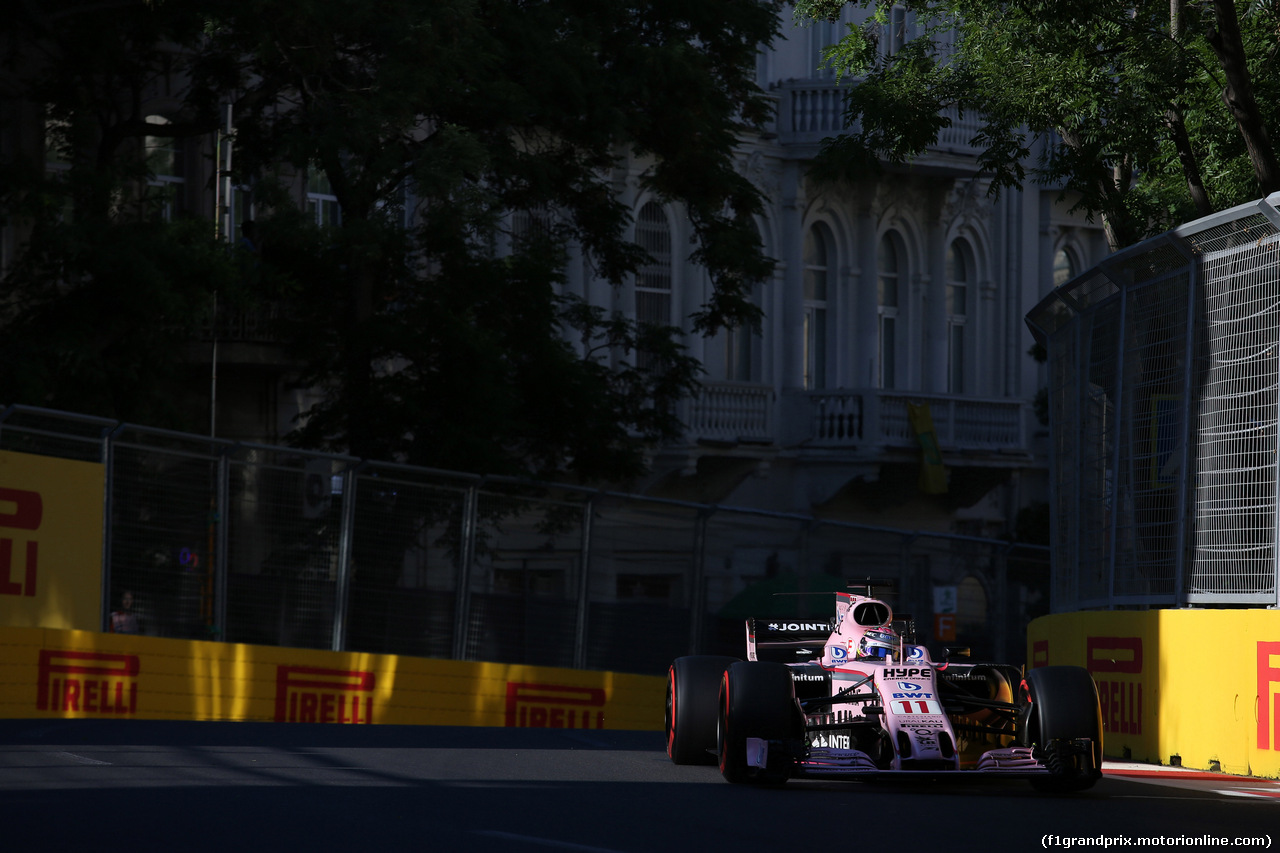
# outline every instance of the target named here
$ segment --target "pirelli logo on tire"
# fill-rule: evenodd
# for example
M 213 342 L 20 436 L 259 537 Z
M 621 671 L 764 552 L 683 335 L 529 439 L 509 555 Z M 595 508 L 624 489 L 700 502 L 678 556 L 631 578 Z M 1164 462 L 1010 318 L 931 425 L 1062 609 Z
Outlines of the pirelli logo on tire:
M 603 729 L 606 694 L 603 688 L 519 682 L 507 682 L 506 690 L 505 727 Z

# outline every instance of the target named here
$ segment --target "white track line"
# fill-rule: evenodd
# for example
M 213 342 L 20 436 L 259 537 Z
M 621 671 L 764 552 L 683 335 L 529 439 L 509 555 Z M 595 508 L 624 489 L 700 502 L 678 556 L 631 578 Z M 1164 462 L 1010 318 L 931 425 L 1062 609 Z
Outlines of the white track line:
M 110 766 L 111 763 L 94 759 L 68 752 L 54 752 L 53 755 L 71 759 L 76 762 L 87 765 L 97 765 Z

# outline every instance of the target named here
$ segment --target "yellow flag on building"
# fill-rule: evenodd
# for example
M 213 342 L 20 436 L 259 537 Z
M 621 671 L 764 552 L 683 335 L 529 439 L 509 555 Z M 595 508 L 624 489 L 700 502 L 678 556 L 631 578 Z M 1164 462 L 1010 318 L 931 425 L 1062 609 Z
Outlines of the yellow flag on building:
M 908 416 L 913 431 L 922 448 L 922 457 L 919 481 L 919 488 L 926 494 L 941 494 L 947 491 L 947 471 L 943 464 L 929 405 L 924 403 L 918 405 L 908 402 Z

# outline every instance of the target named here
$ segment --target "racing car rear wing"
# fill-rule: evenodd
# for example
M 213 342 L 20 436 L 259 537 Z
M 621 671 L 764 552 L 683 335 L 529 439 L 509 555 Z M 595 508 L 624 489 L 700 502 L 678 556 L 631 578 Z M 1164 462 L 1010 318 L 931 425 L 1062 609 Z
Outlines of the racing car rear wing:
M 810 660 L 822 657 L 825 644 L 834 630 L 832 621 L 808 621 L 773 619 L 762 619 L 751 617 L 746 620 L 747 648 L 747 659 L 753 661 L 765 661 L 787 663 Z

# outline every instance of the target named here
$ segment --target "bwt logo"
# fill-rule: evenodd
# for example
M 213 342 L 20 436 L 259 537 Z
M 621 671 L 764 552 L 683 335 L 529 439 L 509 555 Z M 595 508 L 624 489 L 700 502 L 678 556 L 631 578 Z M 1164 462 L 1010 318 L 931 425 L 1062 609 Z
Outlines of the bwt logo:
M 1098 689 L 1104 730 L 1112 733 L 1141 735 L 1142 730 L 1143 683 L 1139 680 L 1098 679 L 1098 674 L 1115 673 L 1141 677 L 1143 663 L 1143 647 L 1141 637 L 1087 637 L 1086 667 L 1093 676 Z
M 602 729 L 606 696 L 605 689 L 556 685 L 507 682 L 505 723 L 506 727 L 521 727 Z
M 36 531 L 41 523 L 43 512 L 43 502 L 39 492 L 10 488 L 0 488 L 0 532 L 4 529 L 28 531 Z M 14 539 L 7 536 L 0 536 L 0 595 L 35 596 L 38 544 L 34 539 L 26 539 L 24 570 L 21 581 L 15 581 L 12 576 Z
M 1280 642 L 1265 642 L 1259 641 L 1257 647 L 1257 748 L 1261 750 L 1280 750 L 1280 742 L 1272 743 L 1272 720 L 1280 721 L 1280 693 L 1272 694 L 1272 686 L 1280 681 L 1280 667 L 1272 666 L 1272 656 L 1280 656 Z
M 375 673 L 299 666 L 279 665 L 277 669 L 275 715 L 275 722 L 303 722 L 372 724 L 372 694 L 375 684 Z
M 61 650 L 41 650 L 38 663 L 37 710 L 58 712 L 71 711 L 104 714 L 135 714 L 137 710 L 138 691 L 139 657 L 135 655 Z

